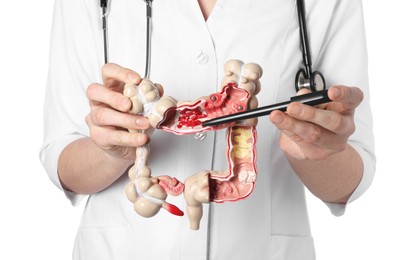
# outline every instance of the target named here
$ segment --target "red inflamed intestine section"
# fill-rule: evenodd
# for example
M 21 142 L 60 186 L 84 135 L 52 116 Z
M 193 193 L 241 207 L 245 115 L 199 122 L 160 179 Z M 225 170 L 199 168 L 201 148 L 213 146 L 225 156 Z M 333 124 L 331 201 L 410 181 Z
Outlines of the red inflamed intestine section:
M 238 87 L 235 82 L 230 82 L 221 89 L 223 91 L 202 97 L 191 103 L 186 103 L 169 109 L 164 113 L 164 117 L 157 126 L 159 129 L 179 135 L 195 133 L 202 131 L 206 131 L 223 129 L 229 127 L 232 123 L 215 126 L 203 127 L 202 123 L 206 121 L 217 117 L 236 113 L 246 111 L 251 93 Z

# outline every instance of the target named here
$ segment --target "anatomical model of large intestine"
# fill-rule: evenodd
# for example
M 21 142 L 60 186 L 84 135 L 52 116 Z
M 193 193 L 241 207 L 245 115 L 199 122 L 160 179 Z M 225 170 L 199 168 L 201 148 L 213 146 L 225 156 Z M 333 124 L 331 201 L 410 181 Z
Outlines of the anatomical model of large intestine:
M 157 85 L 144 78 L 138 86 L 132 85 L 126 85 L 124 89 L 124 95 L 130 98 L 132 102 L 130 113 L 139 114 L 147 117 L 152 127 L 148 132 L 159 129 L 178 135 L 193 134 L 211 130 L 227 128 L 227 151 L 228 169 L 221 171 L 204 170 L 189 177 L 185 180 L 184 184 L 175 178 L 168 176 L 152 176 L 148 163 L 149 145 L 137 148 L 135 165 L 129 170 L 129 177 L 130 181 L 125 190 L 128 198 L 134 205 L 135 212 L 144 217 L 151 217 L 158 213 L 162 208 L 175 215 L 181 216 L 185 215 L 179 208 L 166 201 L 168 195 L 178 196 L 183 193 L 187 204 L 186 212 L 189 218 L 191 229 L 197 230 L 202 216 L 202 203 L 234 201 L 246 198 L 253 190 L 257 174 L 256 167 L 256 131 L 257 119 L 250 119 L 218 126 L 203 127 L 202 122 L 216 117 L 244 111 L 255 108 L 259 105 L 256 96 L 260 90 L 260 84 L 259 80 L 262 75 L 262 70 L 260 66 L 254 63 L 245 64 L 238 60 L 231 60 L 225 63 L 225 74 L 220 92 L 199 98 L 192 102 L 176 102 L 173 98 L 166 96 L 160 97 Z

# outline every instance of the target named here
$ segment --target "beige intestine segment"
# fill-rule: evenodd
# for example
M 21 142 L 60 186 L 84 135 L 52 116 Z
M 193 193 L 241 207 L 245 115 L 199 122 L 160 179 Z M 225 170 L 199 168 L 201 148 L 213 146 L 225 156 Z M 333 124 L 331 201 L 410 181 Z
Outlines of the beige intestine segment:
M 252 138 L 250 129 L 238 128 L 234 130 L 235 137 L 233 138 L 234 142 L 233 148 L 231 152 L 232 156 L 232 157 L 245 158 L 251 155 L 252 147 L 253 146 L 252 142 L 249 142 Z
M 186 211 L 188 217 L 190 222 L 190 228 L 193 230 L 198 230 L 203 213 L 203 208 L 202 203 L 210 203 L 210 194 L 209 185 L 210 171 L 202 171 L 198 173 L 187 178 L 185 182 L 184 196 L 187 204 Z
M 136 159 L 134 165 L 128 172 L 130 181 L 125 189 L 126 196 L 134 205 L 135 212 L 144 217 L 151 217 L 157 214 L 161 208 L 169 210 L 172 206 L 165 201 L 168 195 L 166 190 L 159 184 L 159 179 L 151 177 L 151 171 L 148 165 L 149 149 L 149 145 L 137 148 L 136 153 Z M 145 133 L 151 134 L 158 123 L 162 118 L 164 111 L 169 108 L 176 105 L 175 101 L 168 97 L 160 97 L 159 93 L 161 86 L 157 85 L 146 79 L 143 79 L 139 86 L 128 84 L 124 87 L 124 95 L 130 98 L 132 105 L 130 113 L 147 116 L 151 126 Z M 128 130 L 131 132 L 138 132 L 135 130 Z
M 134 205 L 135 212 L 144 217 L 151 217 L 157 214 L 162 207 L 162 203 L 167 199 L 167 194 L 157 181 L 151 177 L 151 171 L 147 164 L 149 151 L 147 146 L 137 148 L 137 159 L 133 167 L 129 171 L 129 177 L 130 181 L 125 190 L 127 197 Z

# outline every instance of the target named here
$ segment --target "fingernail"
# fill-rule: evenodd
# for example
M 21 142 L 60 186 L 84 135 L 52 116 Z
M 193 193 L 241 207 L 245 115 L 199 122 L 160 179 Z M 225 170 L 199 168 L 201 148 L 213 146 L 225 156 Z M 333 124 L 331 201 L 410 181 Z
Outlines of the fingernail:
M 338 98 L 341 94 L 341 90 L 337 88 L 333 88 L 332 90 L 332 94 L 333 98 Z
M 143 119 L 145 118 L 139 117 L 136 121 L 136 125 L 140 127 L 144 128 L 148 127 L 148 123 L 147 120 Z
M 139 79 L 139 76 L 137 74 L 133 73 L 129 73 L 127 76 L 130 81 L 135 82 Z
M 280 114 L 275 114 L 277 115 L 273 115 L 272 119 L 273 123 L 278 124 L 282 124 L 284 121 L 284 116 Z

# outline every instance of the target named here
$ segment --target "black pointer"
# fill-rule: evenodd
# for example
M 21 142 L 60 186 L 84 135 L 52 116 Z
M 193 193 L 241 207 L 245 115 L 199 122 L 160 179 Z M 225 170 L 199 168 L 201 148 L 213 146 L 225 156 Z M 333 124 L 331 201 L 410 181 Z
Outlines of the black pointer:
M 291 97 L 290 101 L 287 101 L 267 106 L 261 107 L 254 109 L 242 112 L 224 116 L 215 118 L 204 122 L 202 124 L 203 127 L 210 126 L 215 126 L 232 122 L 235 122 L 247 119 L 254 118 L 270 114 L 274 110 L 286 111 L 289 104 L 293 102 L 297 102 L 308 105 L 313 106 L 329 102 L 331 101 L 328 96 L 327 90 L 321 90 L 323 91 L 318 91 L 307 94 Z

